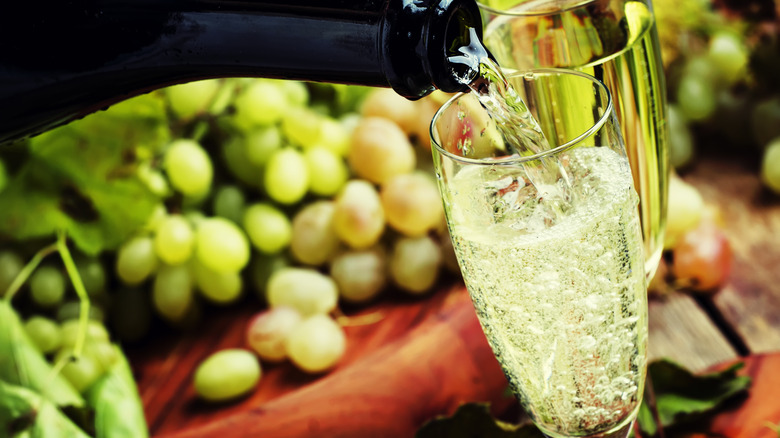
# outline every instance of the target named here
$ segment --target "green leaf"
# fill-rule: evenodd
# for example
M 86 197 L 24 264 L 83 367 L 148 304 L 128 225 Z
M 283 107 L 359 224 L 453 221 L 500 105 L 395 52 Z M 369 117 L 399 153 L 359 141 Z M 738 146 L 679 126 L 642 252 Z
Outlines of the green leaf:
M 52 403 L 41 395 L 24 387 L 13 385 L 0 380 L 0 436 L 12 438 L 46 438 L 50 437 L 65 438 L 90 438 Z
M 60 406 L 84 406 L 84 401 L 80 395 L 65 378 L 52 372 L 52 368 L 43 355 L 32 342 L 29 338 L 17 314 L 7 301 L 0 299 L 0 380 L 37 391 L 53 403 Z
M 427 422 L 417 433 L 415 438 L 471 438 L 475 437 L 486 438 L 544 438 L 543 434 L 532 424 L 517 426 L 494 419 L 490 414 L 488 404 L 482 403 L 468 403 L 460 406 L 452 417 L 440 417 Z
M 734 396 L 744 392 L 749 388 L 752 380 L 747 376 L 738 376 L 737 372 L 744 364 L 738 363 L 720 372 L 703 375 L 696 375 L 669 360 L 655 362 L 649 365 L 648 372 L 651 376 L 659 418 L 663 427 L 668 427 L 672 425 L 694 420 L 717 409 L 724 402 Z M 652 436 L 658 431 L 651 411 L 648 406 L 643 406 L 638 419 L 642 432 L 648 436 Z
M 3 219 L 0 223 L 0 234 L 19 239 L 48 237 L 62 229 L 84 253 L 94 254 L 117 247 L 146 221 L 158 201 L 157 197 L 137 178 L 135 153 L 142 148 L 159 149 L 170 137 L 162 115 L 157 112 L 146 96 L 136 107 L 141 115 L 136 118 L 128 118 L 129 102 L 118 105 L 117 110 L 96 114 L 33 138 L 29 143 L 29 155 L 0 194 L 0 209 L 3 213 Z
M 119 358 L 109 371 L 91 387 L 87 394 L 88 403 L 95 409 L 95 430 L 98 438 L 143 438 L 148 437 L 148 432 L 142 405 L 129 364 L 119 348 L 116 347 Z

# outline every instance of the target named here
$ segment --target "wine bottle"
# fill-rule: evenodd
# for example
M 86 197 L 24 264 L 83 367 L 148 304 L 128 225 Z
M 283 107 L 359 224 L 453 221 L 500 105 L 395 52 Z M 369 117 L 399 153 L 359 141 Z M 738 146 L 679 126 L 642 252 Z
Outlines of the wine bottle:
M 169 85 L 216 77 L 263 77 L 389 87 L 409 99 L 420 98 L 437 88 L 449 92 L 465 90 L 468 78 L 476 74 L 477 63 L 463 57 L 468 48 L 481 47 L 481 20 L 475 0 L 31 0 L 4 6 L 0 18 L 0 145 L 30 136 L 98 110 L 124 99 Z

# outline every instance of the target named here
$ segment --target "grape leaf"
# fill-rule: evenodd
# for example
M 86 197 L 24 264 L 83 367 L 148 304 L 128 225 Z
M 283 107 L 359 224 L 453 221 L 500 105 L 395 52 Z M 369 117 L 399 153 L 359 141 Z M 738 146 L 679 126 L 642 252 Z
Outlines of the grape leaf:
M 29 338 L 18 316 L 15 311 L 6 300 L 0 300 L 0 380 L 13 384 L 22 386 L 39 392 L 56 405 L 63 406 L 84 406 L 84 401 L 80 395 L 65 378 L 58 374 L 52 373 L 52 368 L 43 355 L 32 342 Z
M 78 427 L 51 402 L 37 393 L 24 387 L 13 385 L 0 380 L 0 436 L 13 438 L 42 437 L 77 438 L 90 438 Z
M 460 406 L 451 417 L 442 417 L 434 419 L 425 424 L 416 434 L 416 438 L 470 438 L 474 437 L 487 438 L 545 438 L 537 428 L 531 424 L 520 426 L 510 424 L 494 419 L 489 412 L 488 403 L 468 403 Z
M 128 362 L 119 347 L 115 347 L 119 356 L 117 362 L 88 390 L 87 397 L 88 403 L 95 409 L 95 429 L 97 438 L 143 438 L 148 437 L 148 432 L 141 401 Z
M 93 254 L 118 247 L 130 234 L 143 225 L 159 200 L 135 175 L 136 151 L 144 149 L 157 149 L 170 138 L 161 102 L 159 108 L 152 104 L 151 96 L 124 102 L 103 113 L 98 113 L 35 137 L 29 141 L 29 154 L 0 194 L 0 210 L 4 216 L 0 224 L 0 234 L 19 240 L 31 238 L 48 237 L 62 229 L 84 253 Z
M 737 372 L 744 364 L 738 363 L 722 371 L 710 374 L 696 375 L 673 362 L 665 360 L 653 362 L 649 365 L 648 372 L 651 377 L 656 400 L 656 405 L 661 423 L 664 428 L 674 425 L 695 420 L 717 409 L 724 402 L 732 397 L 745 392 L 751 384 L 751 379 L 747 376 L 738 376 Z M 652 437 L 656 434 L 658 429 L 648 404 L 643 402 L 638 419 L 639 424 L 644 436 Z

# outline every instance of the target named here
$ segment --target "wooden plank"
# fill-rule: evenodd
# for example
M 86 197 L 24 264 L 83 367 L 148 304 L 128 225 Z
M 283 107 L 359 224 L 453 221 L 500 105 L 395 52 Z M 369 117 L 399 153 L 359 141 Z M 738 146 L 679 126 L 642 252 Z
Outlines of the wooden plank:
M 762 187 L 758 177 L 758 163 L 730 155 L 726 158 L 703 157 L 692 171 L 683 178 L 699 188 L 706 202 L 718 205 L 724 217 L 728 237 L 734 254 L 732 270 L 728 284 L 712 297 L 713 302 L 724 318 L 734 329 L 751 353 L 780 351 L 780 197 L 770 193 Z
M 673 292 L 665 296 L 652 298 L 649 303 L 649 331 L 648 354 L 650 361 L 662 358 L 670 359 L 694 372 L 701 371 L 712 366 L 737 357 L 737 353 L 707 315 L 690 296 L 681 293 Z

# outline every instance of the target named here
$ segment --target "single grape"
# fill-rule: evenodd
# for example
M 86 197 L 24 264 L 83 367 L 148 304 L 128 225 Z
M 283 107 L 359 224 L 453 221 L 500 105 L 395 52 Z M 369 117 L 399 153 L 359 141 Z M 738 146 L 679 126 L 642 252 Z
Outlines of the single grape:
M 385 215 L 379 195 L 373 185 L 363 180 L 349 180 L 335 199 L 336 207 L 334 214 L 334 228 L 338 236 L 351 247 L 357 249 L 367 248 L 374 245 L 380 238 L 385 228 Z
M 246 394 L 256 386 L 261 377 L 261 366 L 255 355 L 248 351 L 240 349 L 227 349 L 216 352 L 205 359 L 197 368 L 194 375 L 194 388 L 199 397 L 207 401 L 218 402 L 234 399 Z
M 135 342 L 141 340 L 149 331 L 151 327 L 152 317 L 152 303 L 147 291 L 134 288 L 122 288 L 112 294 L 111 298 L 110 317 L 108 321 L 113 332 L 119 340 L 126 342 Z
M 309 317 L 297 325 L 287 336 L 285 342 L 285 347 L 290 360 L 300 369 L 309 373 L 320 373 L 328 370 L 336 366 L 343 356 L 346 350 L 346 336 L 343 329 L 333 319 L 326 315 L 319 314 Z
M 213 169 L 211 159 L 203 148 L 195 140 L 183 139 L 174 140 L 168 147 L 163 160 L 163 166 L 173 187 L 185 195 L 196 197 L 207 193 L 211 185 L 213 177 Z
M 16 253 L 9 250 L 0 250 L 0 297 L 2 297 L 6 292 L 15 278 L 19 275 L 24 266 L 23 260 Z
M 771 97 L 756 104 L 751 113 L 751 121 L 752 133 L 755 140 L 761 148 L 765 147 L 774 139 L 780 136 L 780 97 Z
M 62 335 L 59 324 L 48 318 L 40 316 L 34 316 L 25 321 L 25 330 L 27 334 L 40 351 L 45 354 L 52 353 L 59 349 L 62 344 Z
M 253 257 L 251 262 L 249 275 L 253 286 L 255 290 L 262 300 L 265 300 L 268 281 L 273 274 L 277 271 L 290 266 L 290 262 L 286 255 L 282 254 L 267 255 L 259 254 Z
M 289 104 L 287 96 L 278 83 L 266 80 L 254 80 L 248 87 L 241 91 L 234 101 L 235 113 L 233 120 L 237 126 L 246 132 L 258 126 L 272 124 L 280 120 L 288 110 Z
M 193 280 L 188 266 L 183 265 L 163 266 L 157 273 L 154 280 L 152 288 L 152 300 L 155 310 L 166 319 L 173 322 L 179 322 L 183 320 L 189 310 L 192 306 L 194 297 L 193 288 Z
M 306 107 L 294 107 L 283 115 L 281 123 L 281 128 L 283 135 L 294 144 L 300 146 L 305 149 L 317 143 L 321 135 L 321 127 L 322 117 L 311 109 Z
M 267 285 L 267 300 L 270 307 L 283 306 L 289 306 L 294 308 L 304 316 L 308 316 L 320 313 L 327 313 L 335 309 L 338 298 L 337 286 L 331 278 L 313 269 L 289 267 L 281 269 L 272 274 Z
M 280 129 L 275 125 L 268 125 L 254 129 L 247 134 L 245 140 L 246 156 L 252 164 L 258 167 L 264 166 L 267 162 L 271 154 L 276 150 L 282 147 L 282 135 Z
M 308 104 L 309 100 L 309 90 L 304 82 L 289 80 L 278 80 L 277 82 L 281 87 L 286 96 L 289 103 L 293 106 L 304 106 Z
M 760 175 L 762 182 L 774 192 L 780 194 L 780 137 L 778 137 L 770 142 L 766 148 L 763 155 Z
M 285 345 L 285 340 L 288 335 L 302 320 L 300 313 L 292 307 L 284 306 L 277 306 L 258 313 L 249 322 L 246 332 L 246 343 L 263 361 L 278 362 L 284 360 L 287 356 Z
M 116 363 L 120 356 L 115 346 L 109 342 L 90 342 L 84 345 L 83 355 L 93 361 L 100 369 L 101 375 L 110 370 L 115 363 Z
M 198 263 L 195 263 L 195 267 L 192 269 L 197 287 L 204 297 L 217 304 L 228 304 L 236 301 L 241 295 L 243 283 L 239 272 L 216 272 L 204 267 Z
M 676 105 L 670 104 L 667 109 L 667 123 L 669 131 L 669 164 L 674 168 L 680 168 L 691 162 L 695 152 L 694 147 L 694 139 L 686 120 Z
M 304 158 L 307 165 L 309 176 L 309 190 L 316 195 L 325 196 L 333 196 L 341 189 L 346 182 L 349 176 L 349 172 L 346 164 L 341 157 L 322 146 L 312 146 L 304 152 Z
M 96 297 L 100 295 L 105 291 L 107 280 L 105 268 L 101 260 L 95 257 L 80 257 L 76 259 L 76 266 L 87 294 L 91 297 Z
M 62 302 L 66 289 L 66 281 L 62 271 L 52 266 L 41 266 L 30 276 L 30 290 L 33 301 L 40 306 L 45 307 L 52 307 Z
M 221 81 L 217 79 L 211 79 L 170 86 L 164 90 L 172 111 L 179 119 L 189 119 L 207 111 L 221 85 Z
M 124 243 L 119 249 L 117 253 L 116 266 L 117 275 L 125 284 L 132 285 L 139 284 L 149 277 L 156 270 L 158 263 L 157 256 L 154 247 L 154 242 L 152 238 L 148 236 L 137 236 Z
M 398 175 L 387 181 L 382 187 L 380 196 L 388 224 L 406 236 L 422 236 L 440 224 L 444 213 L 437 184 L 433 178 L 420 171 L 411 173 Z
M 248 157 L 246 148 L 244 143 L 244 139 L 238 136 L 234 136 L 225 143 L 222 150 L 222 154 L 225 164 L 232 176 L 247 186 L 255 189 L 259 188 L 262 181 L 264 170 L 261 168 L 252 164 Z
M 203 220 L 196 228 L 196 254 L 199 262 L 208 268 L 217 272 L 238 272 L 247 265 L 250 255 L 249 243 L 243 231 L 234 223 L 222 218 L 209 218 Z
M 390 88 L 377 88 L 370 91 L 362 103 L 360 108 L 361 114 L 365 117 L 379 117 L 387 119 L 395 123 L 407 134 L 411 132 L 414 122 L 418 115 L 414 102 L 401 96 Z
M 151 232 L 155 231 L 159 225 L 168 215 L 167 209 L 163 203 L 161 201 L 155 205 L 153 209 L 142 228 L 142 231 Z
M 251 242 L 255 248 L 264 253 L 269 254 L 278 253 L 289 246 L 292 236 L 292 226 L 290 220 L 282 211 L 270 204 L 266 203 L 257 203 L 248 207 L 245 212 L 242 223 Z
M 368 250 L 350 251 L 339 254 L 330 264 L 330 274 L 338 286 L 340 297 L 346 301 L 354 303 L 365 303 L 380 294 L 387 284 L 387 265 L 386 256 L 383 250 L 377 247 Z
M 715 86 L 712 82 L 700 77 L 689 75 L 684 75 L 680 80 L 678 86 L 676 103 L 683 114 L 688 120 L 695 121 L 700 121 L 708 118 L 715 112 L 717 105 L 716 91 Z
M 441 251 L 437 243 L 427 236 L 421 237 L 403 237 L 396 241 L 389 263 L 390 275 L 395 284 L 405 291 L 415 294 L 421 294 L 430 290 L 437 280 L 442 259 Z
M 334 224 L 335 203 L 331 201 L 317 201 L 302 208 L 294 217 L 292 223 L 292 229 L 291 252 L 297 260 L 304 264 L 315 266 L 320 266 L 332 258 L 340 247 L 340 240 L 335 231 Z
M 704 201 L 699 191 L 695 187 L 681 179 L 676 174 L 672 174 L 669 181 L 668 205 L 664 248 L 669 249 L 674 248 L 679 238 L 683 235 L 697 226 L 701 219 L 702 212 L 704 205 Z
M 320 136 L 317 142 L 317 146 L 325 148 L 334 154 L 341 157 L 346 156 L 350 146 L 350 132 L 345 125 L 341 121 L 328 117 L 324 117 L 321 122 L 320 129 Z
M 172 190 L 166 178 L 160 169 L 154 168 L 148 163 L 142 163 L 138 166 L 136 174 L 139 180 L 141 180 L 151 192 L 159 197 L 164 198 L 169 196 L 172 194 Z
M 70 348 L 74 347 L 81 332 L 80 322 L 79 319 L 72 319 L 62 322 L 60 326 L 61 332 L 61 345 L 65 348 Z M 108 332 L 104 325 L 100 322 L 95 320 L 88 319 L 84 338 L 86 343 L 101 342 L 108 342 L 110 337 Z
M 285 147 L 278 150 L 272 154 L 266 166 L 264 177 L 264 186 L 267 193 L 270 198 L 282 204 L 292 204 L 296 203 L 302 199 L 308 190 L 309 186 L 309 178 L 308 167 L 302 153 L 291 147 Z
M 55 361 L 65 360 L 65 365 L 61 368 L 60 372 L 71 384 L 77 391 L 84 393 L 100 378 L 103 373 L 102 367 L 89 357 L 82 355 L 76 359 L 72 350 L 66 348 L 61 350 L 56 356 Z
M 235 223 L 240 224 L 243 218 L 246 205 L 246 198 L 243 192 L 239 187 L 232 185 L 225 185 L 216 190 L 213 202 L 213 211 L 214 215 L 230 220 Z
M 411 172 L 416 166 L 416 157 L 413 147 L 405 133 L 394 123 L 390 120 L 378 117 L 364 117 L 353 131 L 350 149 L 348 155 L 348 163 L 357 176 L 380 185 L 396 175 Z
M 195 234 L 189 221 L 180 215 L 170 215 L 160 222 L 154 237 L 154 244 L 156 253 L 160 260 L 168 264 L 179 264 L 188 260 L 191 256 L 194 250 L 195 240 Z
M 710 37 L 708 51 L 708 56 L 711 60 L 719 77 L 727 84 L 731 84 L 744 76 L 747 71 L 748 63 L 750 54 L 741 37 L 735 33 L 723 31 L 718 31 Z
M 702 221 L 698 227 L 684 234 L 674 248 L 672 270 L 676 278 L 688 284 L 691 289 L 698 291 L 712 291 L 724 284 L 730 273 L 732 258 L 731 247 L 722 229 L 707 221 Z

